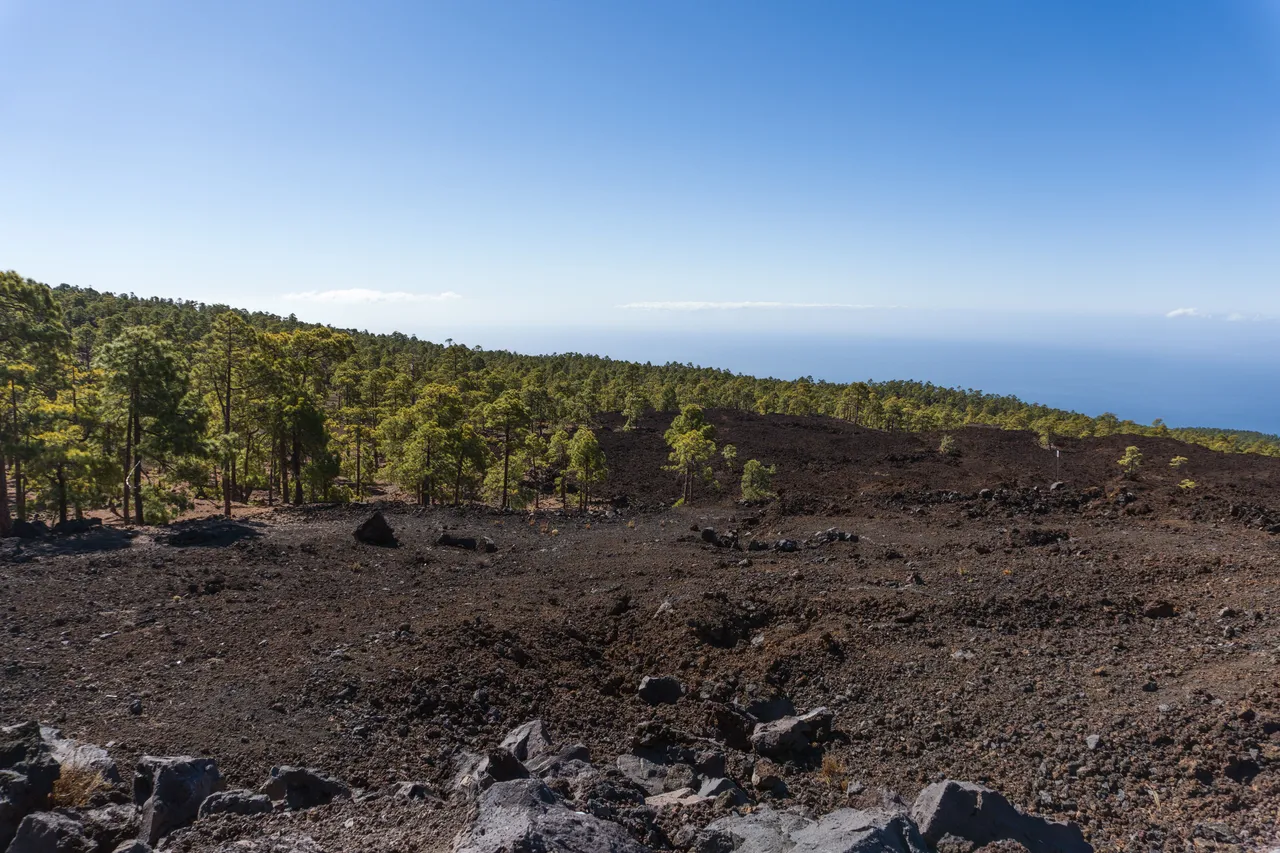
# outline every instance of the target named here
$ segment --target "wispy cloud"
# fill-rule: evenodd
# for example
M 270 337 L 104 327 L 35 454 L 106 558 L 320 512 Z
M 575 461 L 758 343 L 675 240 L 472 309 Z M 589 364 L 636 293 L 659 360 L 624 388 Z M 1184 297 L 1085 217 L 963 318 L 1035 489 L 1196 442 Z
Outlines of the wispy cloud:
M 403 291 L 384 291 L 369 289 L 356 288 L 348 289 L 317 291 L 309 291 L 286 294 L 283 298 L 290 301 L 338 304 L 403 303 L 436 303 L 462 299 L 461 295 L 450 290 L 437 294 L 415 293 Z
M 1254 313 L 1233 312 L 1224 314 L 1207 312 L 1194 308 L 1179 308 L 1165 314 L 1165 318 L 1196 318 L 1208 320 L 1238 323 L 1243 322 L 1275 322 L 1278 318 L 1273 315 Z
M 764 301 L 649 301 L 623 304 L 620 308 L 630 310 L 681 311 L 776 309 L 839 309 L 866 310 L 880 308 L 893 308 L 898 306 L 884 306 L 832 303 L 799 303 Z

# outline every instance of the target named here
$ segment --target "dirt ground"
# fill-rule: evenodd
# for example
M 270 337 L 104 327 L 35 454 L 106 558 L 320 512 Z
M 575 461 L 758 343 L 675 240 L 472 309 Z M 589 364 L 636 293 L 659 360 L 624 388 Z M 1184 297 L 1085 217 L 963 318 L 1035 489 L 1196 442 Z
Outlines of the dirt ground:
M 719 440 L 778 468 L 778 500 L 753 507 L 733 503 L 735 473 L 724 470 L 691 508 L 669 509 L 680 488 L 667 472 L 659 423 L 628 433 L 608 419 L 598 433 L 610 464 L 609 496 L 626 496 L 627 507 L 579 517 L 381 504 L 400 546 L 382 549 L 356 542 L 351 531 L 375 506 L 283 508 L 232 521 L 196 520 L 171 528 L 109 529 L 60 540 L 0 543 L 0 724 L 36 718 L 110 749 L 124 763 L 144 753 L 211 755 L 233 785 L 256 787 L 275 764 L 308 764 L 375 792 L 403 780 L 424 780 L 445 792 L 457 751 L 494 746 L 511 727 L 540 716 L 559 740 L 585 743 L 603 763 L 626 750 L 638 725 L 656 718 L 695 735 L 715 737 L 717 707 L 772 701 L 804 710 L 823 705 L 834 710 L 836 735 L 820 764 L 785 768 L 792 802 L 818 813 L 894 790 L 907 797 L 941 777 L 985 782 L 1028 811 L 1078 821 L 1097 849 L 1262 849 L 1276 842 L 1280 802 L 1280 460 L 1223 455 L 1169 440 L 1112 438 L 1062 442 L 1060 456 L 1025 433 L 974 428 L 958 431 L 959 457 L 938 455 L 938 436 L 881 433 L 830 420 L 713 412 Z M 382 812 L 352 803 L 271 819 L 270 829 L 303 820 L 321 846 L 357 826 L 375 849 L 447 849 L 466 812 L 448 802 Z M 688 688 L 686 699 L 656 709 L 637 700 L 636 685 L 646 675 L 676 675 Z M 736 551 L 709 545 L 696 530 L 707 526 L 768 544 L 792 538 L 798 550 Z M 492 538 L 498 550 L 489 554 L 436 546 L 441 531 Z M 1136 480 L 1121 479 L 1116 462 L 1127 444 L 1138 444 L 1146 461 Z M 818 544 L 814 534 L 835 527 L 859 539 Z M 227 838 L 248 830 L 232 821 L 217 825 Z

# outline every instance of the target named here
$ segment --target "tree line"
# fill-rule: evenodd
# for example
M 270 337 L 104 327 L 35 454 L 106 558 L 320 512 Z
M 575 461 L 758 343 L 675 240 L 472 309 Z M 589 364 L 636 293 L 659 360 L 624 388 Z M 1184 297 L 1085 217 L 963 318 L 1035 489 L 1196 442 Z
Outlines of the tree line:
M 1107 413 L 1094 418 L 1002 396 L 908 381 L 837 383 L 750 377 L 690 364 L 643 364 L 575 353 L 536 356 L 336 328 L 220 305 L 106 293 L 67 285 L 51 288 L 8 271 L 0 275 L 0 530 L 38 510 L 63 519 L 108 506 L 128 522 L 164 522 L 195 496 L 221 500 L 225 511 L 255 495 L 273 504 L 360 499 L 377 483 L 392 483 L 424 504 L 483 501 L 504 507 L 538 506 L 552 494 L 563 505 L 586 509 L 607 476 L 607 465 L 591 425 L 601 412 L 621 412 L 632 429 L 653 411 L 674 414 L 689 405 L 840 418 L 877 430 L 945 430 L 976 423 L 1074 437 L 1115 434 L 1168 435 L 1229 452 L 1280 454 L 1280 438 L 1257 434 L 1136 424 Z M 686 501 L 715 450 L 712 431 L 677 417 L 667 435 Z

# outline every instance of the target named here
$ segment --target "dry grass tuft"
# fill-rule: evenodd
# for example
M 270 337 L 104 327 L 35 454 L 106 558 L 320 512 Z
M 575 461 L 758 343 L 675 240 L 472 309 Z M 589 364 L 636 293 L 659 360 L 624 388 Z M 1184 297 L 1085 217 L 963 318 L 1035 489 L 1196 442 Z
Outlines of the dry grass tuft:
M 110 785 L 99 770 L 89 766 L 72 764 L 66 764 L 62 766 L 59 778 L 54 782 L 52 800 L 55 807 L 77 808 L 87 806 L 93 794 L 109 789 Z
M 846 779 L 847 769 L 841 761 L 834 756 L 828 755 L 823 757 L 819 776 L 825 784 L 838 789 L 843 789 Z

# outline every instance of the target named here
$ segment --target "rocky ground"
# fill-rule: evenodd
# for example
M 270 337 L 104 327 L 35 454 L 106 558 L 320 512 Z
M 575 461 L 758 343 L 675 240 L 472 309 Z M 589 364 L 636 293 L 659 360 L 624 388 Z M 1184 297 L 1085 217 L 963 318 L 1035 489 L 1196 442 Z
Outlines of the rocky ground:
M 319 768 L 352 792 L 318 808 L 210 816 L 160 842 L 176 850 L 220 849 L 465 850 L 482 809 L 459 775 L 521 723 L 540 719 L 555 750 L 578 744 L 616 798 L 545 773 L 551 800 L 531 782 L 502 782 L 498 793 L 559 820 L 561 807 L 604 820 L 647 849 L 702 850 L 708 825 L 737 815 L 882 813 L 945 778 L 988 785 L 1027 813 L 1075 822 L 1097 850 L 1269 849 L 1280 818 L 1280 511 L 1280 460 L 1224 456 L 1167 440 L 1114 438 L 1064 443 L 1059 457 L 1025 434 L 971 428 L 957 433 L 961 456 L 939 457 L 936 437 L 871 432 L 828 420 L 713 413 L 723 441 L 779 468 L 779 500 L 745 508 L 710 490 L 695 508 L 660 508 L 679 492 L 663 472 L 660 430 L 599 431 L 612 471 L 608 489 L 628 506 L 584 517 L 382 505 L 399 546 L 377 548 L 351 536 L 375 507 L 285 509 L 250 519 L 0 542 L 0 724 L 38 720 L 82 741 L 100 744 L 127 770 L 144 754 L 215 759 L 223 785 L 258 790 L 277 765 Z M 770 758 L 751 742 L 757 726 L 825 707 L 831 718 Z M 1140 445 L 1147 462 L 1136 480 L 1121 480 L 1115 461 L 1129 442 Z M 477 551 L 437 544 L 443 532 L 478 539 Z M 396 793 L 403 782 L 421 783 L 413 798 Z M 687 789 L 654 805 L 635 802 Z

